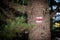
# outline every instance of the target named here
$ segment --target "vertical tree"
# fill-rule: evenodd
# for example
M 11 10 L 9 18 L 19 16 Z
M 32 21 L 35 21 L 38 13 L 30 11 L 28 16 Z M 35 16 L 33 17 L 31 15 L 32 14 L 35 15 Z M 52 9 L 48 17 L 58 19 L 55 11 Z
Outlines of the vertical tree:
M 48 4 L 48 0 L 30 0 L 30 2 L 28 6 L 28 23 L 35 25 L 31 30 L 29 36 L 30 40 L 51 40 L 51 39 L 50 36 L 51 38 L 50 29 L 50 16 L 48 8 L 49 8 Z M 40 23 L 36 22 L 36 17 L 42 17 L 43 18 L 42 21 L 43 22 L 38 22 Z M 41 19 L 37 19 L 40 20 L 41 20 Z

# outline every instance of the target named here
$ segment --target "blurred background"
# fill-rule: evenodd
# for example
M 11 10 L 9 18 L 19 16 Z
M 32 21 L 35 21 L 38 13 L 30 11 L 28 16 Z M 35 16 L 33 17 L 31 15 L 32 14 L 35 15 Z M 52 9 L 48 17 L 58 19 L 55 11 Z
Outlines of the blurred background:
M 27 6 L 30 1 L 31 0 L 0 0 L 0 40 L 27 40 L 30 38 L 28 36 L 30 31 L 29 30 L 34 26 L 32 24 L 28 24 L 27 16 L 28 17 L 25 7 L 26 9 L 27 7 L 25 6 Z M 51 16 L 51 20 L 50 18 L 51 22 L 51 37 L 52 39 L 50 40 L 59 40 L 60 36 L 60 0 L 48 0 L 49 8 L 50 15 L 51 13 L 53 16 Z M 52 13 L 53 13 L 54 14 L 52 14 Z

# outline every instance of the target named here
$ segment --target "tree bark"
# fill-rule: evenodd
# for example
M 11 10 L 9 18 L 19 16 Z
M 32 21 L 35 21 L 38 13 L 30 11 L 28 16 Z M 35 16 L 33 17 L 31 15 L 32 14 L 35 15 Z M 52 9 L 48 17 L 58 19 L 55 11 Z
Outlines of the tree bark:
M 30 31 L 30 32 L 29 36 L 30 40 L 51 40 L 50 25 L 50 17 L 48 7 L 49 9 L 48 2 L 47 0 L 30 0 L 30 4 L 28 6 L 28 22 L 29 24 L 33 24 L 34 26 Z M 42 17 L 43 18 L 42 22 L 38 23 L 36 21 L 36 17 Z

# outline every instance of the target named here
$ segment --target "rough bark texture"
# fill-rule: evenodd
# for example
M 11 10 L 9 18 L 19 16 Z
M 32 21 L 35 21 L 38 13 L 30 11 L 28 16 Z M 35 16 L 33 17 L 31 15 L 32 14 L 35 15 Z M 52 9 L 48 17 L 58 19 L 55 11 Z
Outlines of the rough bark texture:
M 31 1 L 29 5 L 27 6 L 29 7 L 28 14 L 28 23 L 35 25 L 31 30 L 29 36 L 30 40 L 50 40 L 51 39 L 50 36 L 51 38 L 50 29 L 50 19 L 48 7 L 48 1 L 46 0 L 29 0 Z M 36 23 L 36 17 L 43 17 L 43 22 L 41 23 Z

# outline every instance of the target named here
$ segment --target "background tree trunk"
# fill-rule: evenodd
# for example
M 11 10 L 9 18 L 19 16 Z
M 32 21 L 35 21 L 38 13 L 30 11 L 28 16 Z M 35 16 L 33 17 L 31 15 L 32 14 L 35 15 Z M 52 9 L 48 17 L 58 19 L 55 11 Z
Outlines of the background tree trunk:
M 30 4 L 28 6 L 29 10 L 28 8 L 28 23 L 35 25 L 31 30 L 29 36 L 30 40 L 51 40 L 50 25 L 50 17 L 48 7 L 49 9 L 48 2 L 47 0 L 30 0 Z M 36 17 L 43 17 L 43 19 L 41 23 L 36 23 Z

